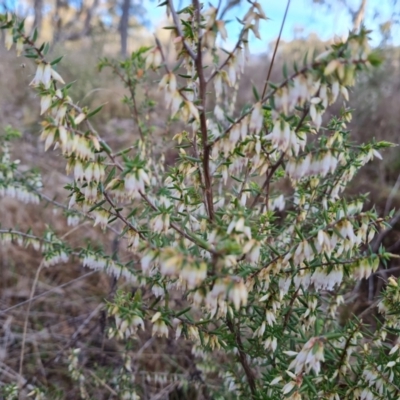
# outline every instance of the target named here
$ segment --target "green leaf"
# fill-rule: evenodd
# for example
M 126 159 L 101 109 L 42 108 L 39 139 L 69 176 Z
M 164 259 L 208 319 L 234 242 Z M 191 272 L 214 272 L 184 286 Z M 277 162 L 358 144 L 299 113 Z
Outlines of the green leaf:
M 87 116 L 87 118 L 89 118 L 93 116 L 99 112 L 100 112 L 104 105 L 104 104 L 98 107 L 94 110 L 90 112 Z
M 127 216 L 126 218 L 129 219 L 135 215 L 137 212 L 138 210 L 139 209 L 135 207 Z
M 386 141 L 381 141 L 377 142 L 375 147 L 379 149 L 382 148 L 386 148 L 397 147 L 398 145 L 398 144 Z
M 102 206 L 106 201 L 107 200 L 103 200 L 101 201 L 98 203 L 97 203 L 90 208 L 88 212 L 89 212 L 89 213 L 98 208 Z
M 284 63 L 283 68 L 283 75 L 285 80 L 287 80 L 288 76 L 287 65 L 288 64 Z
M 198 158 L 192 157 L 187 155 L 186 154 L 185 159 L 189 159 L 187 160 L 197 163 L 202 163 L 202 160 Z
M 38 36 L 38 32 L 37 28 L 35 28 L 32 36 L 32 42 L 36 42 Z
M 53 66 L 57 64 L 61 61 L 64 56 L 60 56 L 60 57 L 52 61 L 52 62 L 49 64 Z
M 371 52 L 368 56 L 368 58 L 367 58 L 369 62 L 372 66 L 377 67 L 381 65 L 384 60 L 383 59 L 382 55 L 375 51 L 376 52 Z
M 232 124 L 234 124 L 237 122 L 235 120 L 227 115 L 225 115 L 226 119 Z
M 62 90 L 64 94 L 65 93 L 66 94 L 68 89 L 70 89 L 75 82 L 73 82 L 75 81 L 71 82 L 65 85 Z
M 24 27 L 25 19 L 23 19 L 19 24 L 17 30 L 19 31 L 23 31 Z
M 257 102 L 260 101 L 260 96 L 255 86 L 254 87 L 254 83 L 252 86 L 253 94 Z
M 140 288 L 136 290 L 134 298 L 134 302 L 137 303 L 141 303 L 142 299 L 142 293 Z
M 328 333 L 325 335 L 323 336 L 329 340 L 340 339 L 343 335 L 343 333 L 341 332 L 330 332 L 332 333 Z
M 101 140 L 100 145 L 105 152 L 109 155 L 113 154 L 112 153 L 112 149 L 104 142 L 102 141 Z
M 43 54 L 46 55 L 48 52 L 50 48 L 50 46 L 48 42 L 47 43 L 46 42 L 43 50 Z
M 115 217 L 109 219 L 108 224 L 110 224 L 119 218 L 117 216 L 113 216 Z
M 181 311 L 175 314 L 175 316 L 176 318 L 186 313 L 191 310 L 192 307 L 190 306 Z
M 303 58 L 303 66 L 306 66 L 307 64 L 308 55 L 308 51 L 306 51 Z
M 313 392 L 315 396 L 318 396 L 318 393 L 313 382 L 311 381 L 310 377 L 304 374 L 303 377 L 304 380 L 307 387 Z
M 299 230 L 297 226 L 294 226 L 294 228 L 297 234 L 301 240 L 304 240 L 304 236 L 300 230 Z
M 335 234 L 340 238 L 343 240 L 344 240 L 344 239 L 339 230 L 335 227 L 332 228 L 332 229 Z
M 324 320 L 318 317 L 315 323 L 315 336 L 320 336 L 321 333 L 324 325 Z

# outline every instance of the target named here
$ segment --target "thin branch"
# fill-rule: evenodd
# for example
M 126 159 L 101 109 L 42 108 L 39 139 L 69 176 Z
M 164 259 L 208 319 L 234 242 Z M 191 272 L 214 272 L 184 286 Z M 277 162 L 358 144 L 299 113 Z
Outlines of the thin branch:
M 400 174 L 399 174 L 395 183 L 386 202 L 384 212 L 383 216 L 384 215 L 385 216 L 389 214 L 391 206 L 392 206 L 393 199 L 398 191 L 400 187 Z
M 183 33 L 180 25 L 179 18 L 174 7 L 173 0 L 169 0 L 168 2 L 172 17 L 178 34 L 181 38 L 184 47 L 187 52 L 191 58 L 195 61 L 196 61 L 197 56 L 185 40 L 184 38 L 184 34 Z
M 109 391 L 113 396 L 117 396 L 118 398 L 118 393 L 107 384 L 104 380 L 99 377 L 92 371 L 88 369 L 85 370 L 98 382 L 98 383 Z
M 44 265 L 44 259 L 42 259 L 37 269 L 33 284 L 32 285 L 29 299 L 28 303 L 28 307 L 26 313 L 23 330 L 23 334 L 20 354 L 19 371 L 19 376 L 23 375 L 23 364 L 25 348 L 27 330 L 28 326 L 28 322 L 30 314 L 30 311 L 32 300 L 33 299 L 40 273 Z M 19 385 L 22 385 L 22 382 L 19 382 Z
M 84 279 L 101 271 L 91 271 L 79 277 L 57 286 L 51 289 L 33 297 L 8 308 L 3 310 L 0 310 L 0 315 L 4 315 L 13 310 L 22 306 L 27 303 L 32 302 L 53 292 L 63 288 L 83 279 Z
M 105 191 L 104 190 L 103 194 L 108 203 L 109 203 L 114 210 L 115 214 L 116 217 L 121 220 L 124 224 L 137 233 L 142 240 L 147 241 L 146 237 L 134 226 L 120 213 L 118 208 L 114 203 L 107 192 Z
M 381 269 L 373 274 L 373 276 L 382 275 L 383 275 L 386 280 L 388 274 L 391 273 L 395 273 L 400 271 L 400 265 L 399 267 L 395 267 L 387 269 Z
M 240 363 L 241 363 L 247 378 L 251 393 L 253 398 L 255 398 L 257 389 L 256 386 L 255 376 L 248 363 L 246 355 L 241 338 L 240 333 L 240 328 L 236 329 L 232 320 L 228 315 L 226 322 L 229 329 L 234 336 L 235 340 L 238 350 Z
M 205 191 L 207 203 L 207 208 L 210 221 L 214 221 L 214 209 L 212 187 L 212 182 L 209 163 L 210 157 L 210 148 L 207 144 L 208 140 L 208 135 L 206 117 L 206 96 L 207 84 L 204 75 L 201 46 L 202 46 L 202 41 L 199 36 L 198 43 L 198 53 L 195 61 L 199 82 L 199 95 L 201 104 L 200 117 L 200 126 L 202 138 L 203 152 L 203 165 L 204 177 Z M 200 20 L 201 16 L 200 11 L 200 5 L 198 0 L 192 0 L 197 18 L 198 28 L 200 31 Z
M 355 328 L 349 335 L 347 339 L 343 348 L 341 356 L 336 368 L 338 370 L 337 381 L 338 379 L 339 381 L 340 377 L 341 368 L 346 358 L 348 348 L 350 347 L 351 343 L 352 340 L 354 336 L 359 329 L 361 325 L 361 320 L 359 320 L 359 321 Z
M 289 323 L 290 317 L 293 311 L 293 307 L 294 303 L 298 296 L 299 295 L 300 287 L 299 287 L 293 295 L 291 299 L 288 307 L 289 309 L 285 315 L 283 325 L 282 331 L 285 331 L 286 328 L 288 323 Z
M 240 32 L 239 38 L 235 46 L 228 56 L 226 58 L 222 64 L 215 70 L 212 73 L 206 81 L 207 84 L 211 82 L 214 78 L 228 63 L 233 56 L 235 52 L 239 47 L 242 41 L 244 31 L 246 30 L 242 29 L 241 34 Z
M 50 243 L 48 244 L 54 243 L 50 240 L 48 240 L 32 234 L 29 234 L 22 232 L 10 229 L 0 229 L 0 234 L 9 234 L 19 236 L 28 239 L 32 239 L 47 243 Z
M 271 179 L 276 171 L 283 162 L 286 154 L 287 153 L 283 152 L 282 153 L 279 159 L 267 173 L 267 177 L 263 185 L 261 190 L 256 196 L 253 201 L 250 208 L 253 208 L 257 203 L 263 192 L 267 189 L 268 189 Z M 305 108 L 303 112 L 303 114 L 295 130 L 296 134 L 298 132 L 302 125 L 309 111 L 309 108 Z M 267 194 L 268 192 L 270 190 L 267 190 Z
M 393 227 L 400 219 L 400 209 L 389 222 L 390 227 L 381 231 L 373 241 L 372 240 L 371 247 L 373 252 L 376 253 L 384 239 L 393 228 Z
M 288 0 L 287 3 L 283 19 L 281 25 L 280 30 L 275 46 L 272 58 L 267 75 L 266 81 L 264 87 L 262 94 L 262 98 L 265 96 L 267 89 L 270 77 L 274 63 L 277 51 L 280 41 L 288 12 L 291 0 Z
M 140 125 L 139 111 L 138 111 L 136 99 L 135 89 L 131 78 L 130 77 L 126 78 L 119 70 L 116 66 L 111 63 L 109 63 L 109 64 L 111 68 L 114 72 L 128 88 L 131 96 L 132 102 L 132 106 L 128 106 L 130 109 L 134 122 L 137 126 L 141 139 L 144 140 L 144 133 Z
M 27 187 L 34 192 L 39 196 L 41 200 L 44 200 L 50 203 L 59 208 L 67 211 L 71 211 L 71 209 L 67 206 L 63 204 L 58 202 L 50 197 L 46 195 L 39 190 L 32 186 L 27 185 Z M 90 215 L 78 210 L 74 209 L 73 212 L 80 215 L 84 218 L 90 219 L 91 220 L 95 220 L 96 218 Z M 118 230 L 113 227 L 107 224 L 106 228 L 119 235 L 120 233 Z
M 282 153 L 278 161 L 274 164 L 270 170 L 268 170 L 266 179 L 262 187 L 260 192 L 257 194 L 252 203 L 249 208 L 254 208 L 261 196 L 268 187 L 271 179 L 274 174 L 279 167 L 281 165 L 286 154 L 287 153 L 283 152 Z
M 179 226 L 172 222 L 170 222 L 170 227 L 179 233 L 179 234 L 192 242 L 202 248 L 213 254 L 218 254 L 213 248 L 205 246 L 204 244 L 198 242 L 195 237 L 192 236 L 179 227 Z M 157 207 L 152 203 L 145 193 L 140 192 L 141 197 L 145 200 L 154 211 L 159 211 Z
M 400 247 L 400 239 L 398 239 L 395 243 L 388 248 L 387 249 L 388 253 L 389 252 L 397 251 Z

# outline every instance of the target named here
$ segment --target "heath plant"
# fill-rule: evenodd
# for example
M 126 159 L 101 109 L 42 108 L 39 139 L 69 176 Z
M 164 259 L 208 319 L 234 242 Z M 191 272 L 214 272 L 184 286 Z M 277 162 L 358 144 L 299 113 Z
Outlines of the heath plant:
M 176 341 L 176 348 L 189 341 L 201 376 L 195 383 L 202 398 L 367 400 L 400 398 L 400 287 L 397 279 L 389 277 L 380 296 L 367 311 L 377 316 L 374 327 L 363 321 L 364 314 L 343 320 L 338 316 L 355 286 L 385 268 L 393 255 L 370 243 L 389 227 L 393 213 L 384 218 L 363 207 L 365 196 L 345 198 L 343 192 L 364 165 L 375 158 L 381 159 L 380 149 L 391 146 L 389 142 L 353 143 L 347 126 L 352 114 L 346 103 L 359 74 L 381 63 L 377 53 L 368 45 L 368 31 L 364 29 L 336 41 L 322 54 L 305 55 L 303 64 L 284 69 L 281 83 L 271 83 L 267 73 L 264 87 L 253 87 L 254 99 L 241 110 L 235 106 L 240 81 L 250 57 L 249 38 L 261 38 L 259 25 L 268 19 L 259 2 L 249 0 L 248 11 L 238 19 L 242 27 L 235 46 L 227 51 L 223 46 L 229 31 L 218 7 L 194 1 L 190 6 L 177 11 L 173 0 L 159 4 L 167 10 L 176 57 L 174 61 L 157 38 L 152 48 L 141 48 L 123 61 L 102 59 L 99 68 L 111 68 L 120 78 L 130 93 L 123 101 L 132 113 L 137 134 L 126 148 L 111 148 L 92 119 L 100 109 L 81 108 L 68 94 L 72 84 L 65 82 L 56 69 L 61 60 L 48 58 L 49 43 L 39 44 L 36 31 L 28 35 L 23 22 L 10 13 L 0 16 L 0 23 L 6 48 L 26 57 L 37 66 L 30 85 L 36 93 L 41 116 L 40 138 L 45 148 L 63 156 L 70 182 L 64 189 L 65 201 L 54 205 L 63 207 L 69 226 L 85 219 L 117 234 L 121 246 L 130 251 L 130 261 L 121 263 L 116 256 L 90 247 L 73 248 L 49 228 L 44 237 L 3 226 L 0 231 L 2 244 L 29 245 L 42 254 L 42 266 L 48 268 L 72 260 L 100 273 L 106 273 L 125 283 L 105 305 L 109 317 L 108 336 L 126 345 L 123 365 L 104 383 L 115 397 L 127 399 L 148 398 L 130 362 L 130 351 L 141 330 Z M 10 155 L 11 140 L 18 134 L 9 127 L 1 138 L 0 169 L 0 194 L 24 203 L 42 204 L 48 201 L 39 174 L 21 169 Z M 71 348 L 68 357 L 69 372 L 84 398 L 91 398 L 89 381 L 94 378 L 82 368 L 79 348 Z M 47 398 L 44 382 L 2 382 L 4 398 L 13 398 L 27 388 L 33 398 Z M 152 116 L 157 108 L 168 109 L 168 138 L 159 137 Z M 343 102 L 340 114 L 328 119 L 324 117 L 331 104 Z M 185 385 L 184 378 L 171 375 L 166 375 L 164 384 Z M 157 105 L 149 88 L 156 79 L 162 98 Z M 166 162 L 166 151 L 173 147 L 173 162 Z

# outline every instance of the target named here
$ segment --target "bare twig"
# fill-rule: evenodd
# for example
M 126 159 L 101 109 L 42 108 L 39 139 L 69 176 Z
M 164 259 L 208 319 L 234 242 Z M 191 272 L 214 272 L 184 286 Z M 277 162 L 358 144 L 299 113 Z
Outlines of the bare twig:
M 0 315 L 4 315 L 11 311 L 24 305 L 25 304 L 30 303 L 51 293 L 70 285 L 76 282 L 84 279 L 100 271 L 92 271 L 85 274 L 67 282 L 63 284 L 57 286 L 51 289 L 33 297 L 25 301 L 19 303 L 6 309 L 2 310 L 0 310 Z
M 218 254 L 213 248 L 206 246 L 203 244 L 197 241 L 195 237 L 192 236 L 179 227 L 179 226 L 172 222 L 170 222 L 170 227 L 180 234 L 182 236 L 194 243 L 200 247 L 208 251 L 213 254 Z M 140 192 L 141 197 L 146 201 L 153 210 L 158 211 L 158 209 L 150 200 L 145 193 Z
M 393 227 L 400 219 L 400 212 L 399 210 L 389 222 L 390 227 L 381 231 L 373 240 L 371 244 L 372 251 L 375 253 L 379 248 L 384 239 L 393 228 Z
M 390 209 L 392 205 L 393 199 L 395 196 L 400 187 L 400 174 L 399 174 L 395 183 L 386 202 L 384 212 L 384 216 L 388 215 L 390 211 Z
M 86 369 L 86 373 L 87 371 L 97 382 L 106 389 L 113 395 L 118 397 L 118 393 L 107 384 L 104 380 L 100 378 L 92 371 L 88 369 Z
M 214 218 L 214 209 L 212 187 L 212 182 L 209 163 L 210 155 L 210 148 L 207 144 L 208 140 L 208 135 L 206 117 L 206 90 L 207 84 L 204 75 L 201 46 L 202 46 L 202 41 L 200 37 L 198 40 L 198 49 L 197 56 L 195 60 L 196 68 L 199 79 L 199 95 L 201 104 L 200 117 L 200 126 L 202 138 L 203 152 L 203 166 L 205 190 L 209 218 L 212 222 Z M 201 16 L 200 11 L 200 5 L 198 0 L 193 0 L 199 31 L 200 29 Z
M 20 356 L 19 371 L 19 376 L 22 376 L 23 372 L 23 364 L 25 347 L 27 330 L 29 317 L 30 315 L 30 309 L 32 301 L 39 277 L 41 271 L 44 265 L 44 260 L 43 258 L 37 269 L 35 277 L 32 286 L 28 303 L 28 307 L 26 313 L 23 330 L 23 334 L 21 348 Z M 19 386 L 20 386 L 24 383 L 20 382 L 19 382 Z
M 246 356 L 240 334 L 240 328 L 235 328 L 234 324 L 231 318 L 228 315 L 226 323 L 229 329 L 234 336 L 237 346 L 239 354 L 239 359 L 241 363 L 247 378 L 252 396 L 254 399 L 256 396 L 256 391 L 257 391 L 255 378 L 254 374 L 249 365 Z
M 212 72 L 212 73 L 206 81 L 207 84 L 211 82 L 214 78 L 228 63 L 233 56 L 235 52 L 239 47 L 242 42 L 243 35 L 244 31 L 244 29 L 242 29 L 241 34 L 240 32 L 239 38 L 234 48 L 218 68 Z
M 168 397 L 168 394 L 177 386 L 177 382 L 173 382 L 171 383 L 160 391 L 159 393 L 154 396 L 151 397 L 151 400 L 160 400 L 160 399 Z
M 277 51 L 280 41 L 288 12 L 291 0 L 288 0 L 287 3 L 283 19 L 281 25 L 280 30 L 275 46 L 272 58 L 267 75 L 264 87 L 262 94 L 262 98 L 265 96 L 267 89 L 270 77 L 274 63 Z
M 267 176 L 265 181 L 262 187 L 262 190 L 258 193 L 254 199 L 252 205 L 251 203 L 251 208 L 253 208 L 257 203 L 260 197 L 265 190 L 268 196 L 270 182 L 274 174 L 279 167 L 283 162 L 286 154 L 285 152 L 282 152 L 281 156 L 278 160 L 272 167 L 271 169 L 267 171 Z M 297 133 L 301 127 L 309 111 L 309 108 L 305 108 L 303 111 L 303 114 L 301 118 L 296 127 L 295 132 Z M 266 200 L 266 204 L 268 204 L 267 202 Z
M 127 77 L 127 78 L 121 73 L 117 67 L 111 63 L 109 65 L 114 72 L 128 88 L 131 96 L 132 102 L 132 106 L 129 106 L 134 122 L 137 126 L 141 139 L 144 140 L 144 133 L 140 125 L 140 121 L 139 112 L 137 105 L 136 98 L 135 88 L 133 83 L 131 77 Z
M 268 187 L 271 179 L 274 174 L 279 167 L 281 165 L 286 154 L 287 153 L 283 152 L 282 153 L 278 161 L 273 165 L 271 169 L 267 171 L 267 176 L 265 181 L 260 192 L 257 194 L 252 203 L 250 207 L 250 208 L 254 208 L 261 196 Z

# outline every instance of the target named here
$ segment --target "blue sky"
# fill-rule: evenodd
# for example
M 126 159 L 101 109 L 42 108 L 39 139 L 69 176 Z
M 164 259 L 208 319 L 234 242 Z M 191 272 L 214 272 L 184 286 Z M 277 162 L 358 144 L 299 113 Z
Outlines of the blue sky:
M 339 0 L 329 0 L 333 6 L 330 10 L 325 6 L 313 4 L 311 0 L 292 0 L 290 6 L 282 36 L 283 40 L 289 41 L 294 38 L 296 29 L 300 28 L 304 31 L 296 35 L 307 36 L 311 33 L 315 33 L 324 40 L 332 38 L 334 34 L 343 35 L 351 29 L 352 25 L 351 17 Z M 279 32 L 287 1 L 283 0 L 259 0 L 270 20 L 261 22 L 260 31 L 263 41 L 253 38 L 250 43 L 251 53 L 261 53 L 266 51 L 266 44 L 275 39 Z M 366 17 L 365 21 L 367 28 L 376 31 L 371 34 L 372 44 L 377 46 L 381 40 L 378 31 L 379 23 L 389 19 L 393 10 L 392 0 L 368 0 Z M 234 20 L 227 26 L 229 38 L 224 47 L 229 48 L 234 44 L 241 27 L 234 17 L 242 17 L 248 8 L 248 2 L 242 1 L 243 5 L 235 8 L 226 15 L 226 19 Z M 150 2 L 148 18 L 154 27 L 160 23 L 164 16 L 164 7 L 155 8 L 155 2 Z M 399 26 L 394 26 L 394 44 L 400 45 L 400 31 Z M 348 0 L 347 2 L 356 9 L 361 0 Z M 187 5 L 188 1 L 174 1 L 177 7 L 179 3 Z M 217 5 L 217 0 L 211 0 L 211 4 Z M 378 10 L 379 16 L 373 18 Z M 400 0 L 397 6 L 400 11 Z
M 306 37 L 311 33 L 316 33 L 322 40 L 328 40 L 336 34 L 340 36 L 348 32 L 352 25 L 351 18 L 348 12 L 342 5 L 342 0 L 318 0 L 328 2 L 333 6 L 330 10 L 325 6 L 313 4 L 313 0 L 291 0 L 289 11 L 282 37 L 286 42 L 294 38 L 296 29 L 298 36 Z M 266 51 L 269 43 L 277 38 L 286 6 L 288 0 L 258 0 L 263 6 L 264 11 L 270 19 L 266 21 L 261 21 L 260 30 L 263 41 L 254 38 L 251 33 L 250 42 L 250 49 L 253 54 L 262 53 Z M 378 45 L 380 41 L 379 24 L 390 19 L 393 10 L 397 10 L 397 18 L 400 19 L 400 0 L 367 0 L 367 10 L 365 22 L 367 27 L 375 31 L 371 35 L 372 45 Z M 242 26 L 236 21 L 236 17 L 242 18 L 249 6 L 246 0 L 242 0 L 240 6 L 234 8 L 225 17 L 233 21 L 227 26 L 229 37 L 224 46 L 228 50 L 233 47 Z M 165 17 L 165 7 L 156 7 L 161 0 L 141 0 L 143 6 L 148 10 L 145 18 L 149 21 L 151 30 L 160 25 Z M 3 0 L 0 5 L 0 11 L 5 3 L 11 9 L 19 8 L 22 4 L 26 4 L 26 0 Z M 393 44 L 400 45 L 400 23 L 393 27 Z M 173 0 L 176 7 L 189 4 L 192 0 Z M 361 0 L 345 0 L 355 10 L 359 5 Z M 219 0 L 201 0 L 202 2 L 217 5 Z M 80 0 L 68 0 L 72 3 Z M 228 0 L 222 0 L 223 4 Z M 302 29 L 300 34 L 298 28 Z

